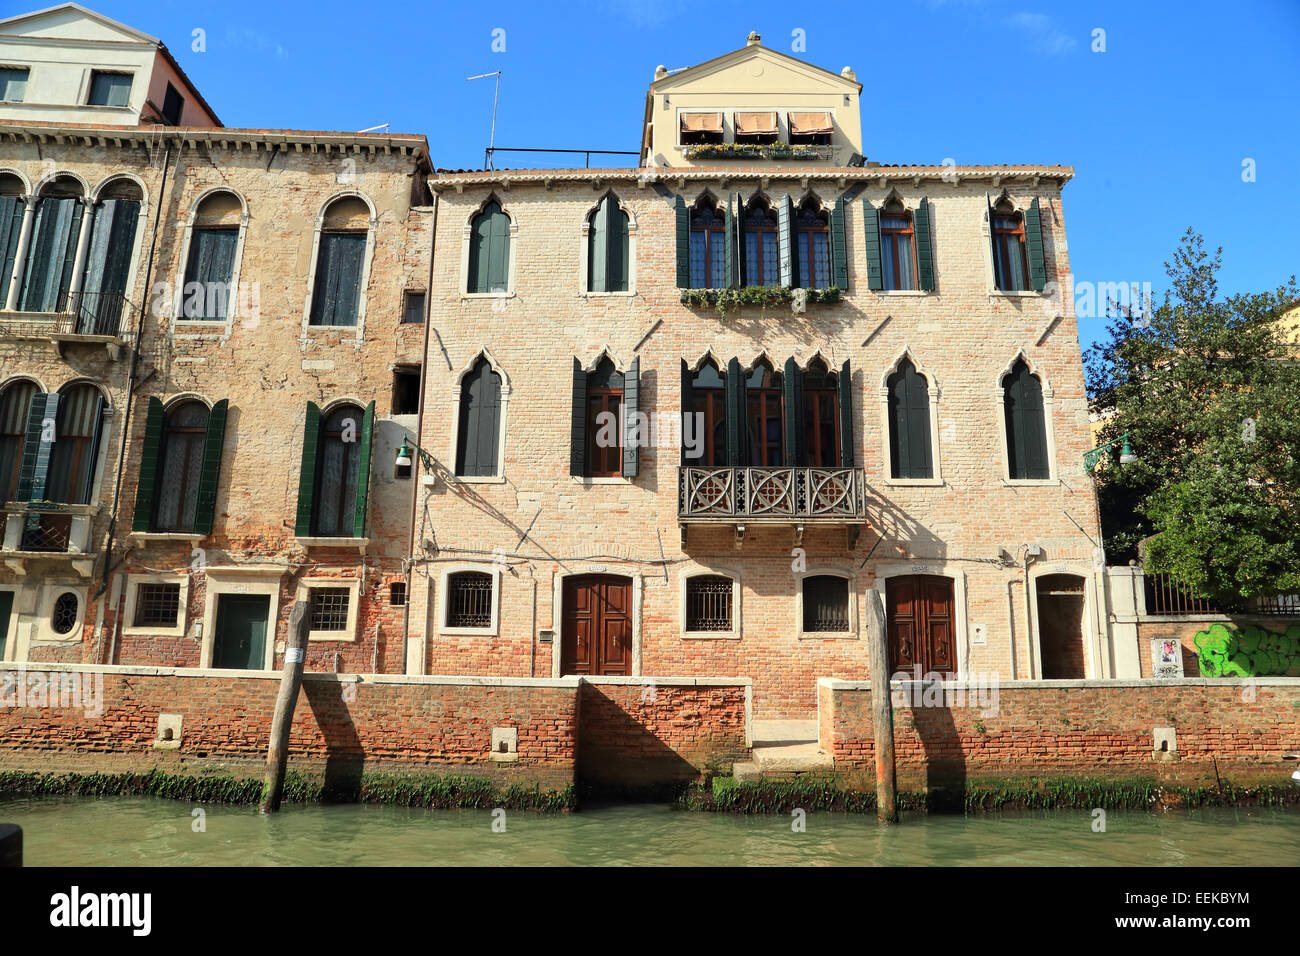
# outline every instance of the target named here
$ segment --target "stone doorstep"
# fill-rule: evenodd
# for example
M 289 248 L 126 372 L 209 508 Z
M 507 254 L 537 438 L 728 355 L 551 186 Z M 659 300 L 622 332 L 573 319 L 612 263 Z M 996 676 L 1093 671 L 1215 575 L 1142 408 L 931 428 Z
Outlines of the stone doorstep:
M 833 770 L 833 756 L 820 750 L 818 739 L 818 724 L 816 720 L 755 720 L 753 724 L 752 741 L 753 762 L 749 765 L 738 765 L 737 779 L 754 779 L 740 776 L 751 772 L 755 774 Z

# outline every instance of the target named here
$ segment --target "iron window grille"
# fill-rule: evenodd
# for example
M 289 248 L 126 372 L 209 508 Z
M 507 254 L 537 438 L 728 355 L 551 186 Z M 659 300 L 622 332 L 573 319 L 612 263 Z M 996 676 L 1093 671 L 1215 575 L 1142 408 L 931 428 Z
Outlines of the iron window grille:
M 79 612 L 79 600 L 76 594 L 72 592 L 64 592 L 57 597 L 54 603 L 51 618 L 51 627 L 54 633 L 62 635 L 70 633 L 76 624 Z
M 174 627 L 178 621 L 180 602 L 180 585 L 176 583 L 155 583 L 151 584 L 140 584 L 137 589 L 133 627 Z
M 479 572 L 461 572 L 449 576 L 446 626 L 458 628 L 489 628 L 492 622 L 493 579 L 491 574 Z
M 686 622 L 688 631 L 715 632 L 732 630 L 733 581 L 723 575 L 698 575 L 688 578 L 686 600 Z
M 346 631 L 350 606 L 350 589 L 345 588 L 311 588 L 310 631 Z
M 828 575 L 820 575 L 805 578 L 803 584 L 803 631 L 808 632 L 849 632 L 848 581 L 840 577 Z

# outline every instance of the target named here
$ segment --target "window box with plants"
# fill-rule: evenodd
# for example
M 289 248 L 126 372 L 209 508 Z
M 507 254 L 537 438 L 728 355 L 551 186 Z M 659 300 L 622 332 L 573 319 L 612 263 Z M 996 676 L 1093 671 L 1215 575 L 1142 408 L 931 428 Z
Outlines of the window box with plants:
M 840 302 L 841 290 L 833 286 L 820 289 L 799 289 L 777 286 L 747 286 L 740 288 L 712 288 L 682 289 L 681 294 L 681 303 L 696 308 L 711 308 L 723 314 L 748 306 L 766 307 L 791 304 L 801 297 L 806 304 Z

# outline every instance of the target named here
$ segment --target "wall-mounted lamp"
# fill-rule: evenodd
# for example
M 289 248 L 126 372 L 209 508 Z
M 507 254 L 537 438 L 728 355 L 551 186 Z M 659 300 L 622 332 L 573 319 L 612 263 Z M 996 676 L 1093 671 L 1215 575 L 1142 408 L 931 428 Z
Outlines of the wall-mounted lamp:
M 412 450 L 418 453 L 423 467 L 428 471 L 434 471 L 435 463 L 432 456 L 415 443 L 405 438 L 397 451 L 395 462 L 396 467 L 411 467 L 413 463 Z
M 1137 462 L 1137 457 L 1133 452 L 1130 442 L 1129 433 L 1126 432 L 1117 438 L 1102 444 L 1086 452 L 1083 457 L 1083 463 L 1086 471 L 1091 474 L 1104 455 L 1111 449 L 1120 444 L 1120 452 L 1119 461 L 1120 465 L 1129 465 Z

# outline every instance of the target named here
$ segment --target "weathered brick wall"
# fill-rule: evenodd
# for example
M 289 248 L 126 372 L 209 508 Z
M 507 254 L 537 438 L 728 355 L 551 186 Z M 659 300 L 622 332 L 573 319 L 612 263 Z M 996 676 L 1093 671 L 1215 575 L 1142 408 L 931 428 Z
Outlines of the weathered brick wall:
M 1209 767 L 1283 779 L 1281 757 L 1300 741 L 1300 678 L 1261 679 L 1252 690 L 1236 680 L 1192 680 L 1105 683 L 1051 681 L 1027 682 L 997 687 L 996 708 L 981 708 L 973 698 L 954 698 L 961 685 L 948 684 L 949 706 L 925 706 L 920 684 L 895 684 L 895 751 L 900 778 L 1062 774 L 1089 775 L 1131 772 L 1202 774 Z M 875 777 L 870 686 L 824 679 L 819 685 L 821 746 L 835 756 L 837 773 Z M 1152 760 L 1154 728 L 1175 728 L 1179 764 Z
M 642 578 L 641 672 L 752 677 L 761 717 L 811 716 L 817 676 L 866 677 L 864 593 L 880 576 L 917 569 L 955 576 L 966 601 L 957 651 L 970 670 L 1008 672 L 1012 637 L 1020 677 L 1031 657 L 1020 569 L 996 566 L 998 552 L 1033 540 L 1042 545 L 1044 566 L 1091 575 L 1093 545 L 1070 519 L 1095 532 L 1094 494 L 1079 461 L 1091 444 L 1076 326 L 1071 301 L 988 295 L 984 188 L 937 181 L 873 183 L 847 207 L 850 290 L 839 305 L 810 305 L 806 315 L 755 307 L 727 316 L 682 305 L 677 287 L 673 203 L 648 187 L 614 182 L 614 192 L 636 221 L 635 295 L 585 296 L 579 267 L 583 219 L 611 183 L 571 182 L 558 177 L 544 186 L 514 184 L 507 190 L 476 183 L 440 192 L 432 319 L 448 359 L 428 363 L 421 443 L 448 473 L 454 471 L 453 426 L 457 379 L 485 349 L 499 365 L 510 391 L 504 426 L 505 475 L 498 481 L 459 482 L 444 474 L 430 494 L 421 489 L 415 540 L 434 544 L 414 574 L 412 624 L 426 627 L 425 671 L 515 674 L 549 673 L 552 645 L 537 643 L 536 630 L 560 627 L 554 584 L 559 576 L 596 570 Z M 721 364 L 734 356 L 747 366 L 764 351 L 778 367 L 790 356 L 805 364 L 819 351 L 833 367 L 852 361 L 856 464 L 865 469 L 870 526 L 850 551 L 844 529 L 805 528 L 807 566 L 852 571 L 859 610 L 857 639 L 800 640 L 797 635 L 792 527 L 749 528 L 739 549 L 731 527 L 692 527 L 683 548 L 677 520 L 678 447 L 643 449 L 637 478 L 582 482 L 568 475 L 573 358 L 588 368 L 605 348 L 622 368 L 641 358 L 640 411 L 674 419 L 680 414 L 680 361 L 695 365 L 708 349 Z M 925 195 L 933 208 L 938 291 L 929 295 L 883 295 L 867 291 L 861 203 L 880 204 L 895 186 L 911 208 Z M 880 392 L 884 377 L 907 348 L 939 392 L 937 415 L 943 486 L 927 487 L 891 482 Z M 1021 348 L 1052 389 L 1053 454 L 1060 483 L 1010 486 L 1003 481 L 997 382 Z M 476 637 L 446 635 L 437 619 L 440 561 L 488 562 L 497 547 L 508 558 L 497 633 Z M 493 300 L 460 295 L 463 229 L 490 194 L 498 197 L 516 225 L 514 295 Z M 680 610 L 680 575 L 706 569 L 740 571 L 743 617 L 740 640 L 684 638 Z M 1047 182 L 1034 189 L 1012 185 L 1012 198 L 1022 207 L 1036 195 L 1042 205 L 1049 281 L 1063 281 L 1069 269 L 1060 194 Z M 747 199 L 759 186 L 751 171 L 730 170 L 730 182 L 668 183 L 691 202 L 707 188 L 716 196 L 738 188 Z M 803 194 L 804 186 L 788 171 L 773 168 L 766 195 Z M 986 625 L 987 641 L 977 646 L 960 640 L 976 622 Z M 842 190 L 821 180 L 811 189 L 828 203 Z
M 311 770 L 340 764 L 350 768 L 363 761 L 366 768 L 488 775 L 504 781 L 560 789 L 573 782 L 577 727 L 576 679 L 527 682 L 385 678 L 359 681 L 306 673 L 290 736 L 290 767 Z M 94 758 L 104 757 L 103 766 L 121 765 L 123 759 L 138 770 L 157 764 L 174 770 L 217 762 L 255 770 L 264 762 L 279 676 L 101 667 L 76 669 L 85 689 L 102 673 L 104 706 L 99 717 L 79 707 L 16 706 L 16 690 L 6 688 L 6 706 L 0 706 L 0 765 L 35 769 L 95 767 Z M 493 727 L 517 727 L 519 758 L 513 762 L 496 762 L 489 757 Z M 159 713 L 183 716 L 181 746 L 174 752 L 154 749 Z M 8 665 L 0 669 L 0 688 L 9 674 L 34 676 Z M 49 671 L 62 679 L 71 669 Z
M 733 762 L 746 758 L 749 748 L 748 682 L 660 680 L 651 682 L 635 679 L 585 678 L 581 685 L 578 752 L 578 776 L 586 782 L 609 786 L 630 786 L 698 781 L 708 769 L 727 775 Z
M 1300 622 L 1293 618 L 1243 616 L 1233 617 L 1218 616 L 1209 618 L 1169 620 L 1158 617 L 1140 618 L 1137 625 L 1138 645 L 1142 676 L 1149 677 L 1153 674 L 1151 648 L 1151 640 L 1173 639 L 1181 645 L 1184 674 L 1189 677 L 1201 677 L 1199 666 L 1199 651 L 1195 643 L 1196 635 L 1219 623 L 1230 629 L 1249 626 L 1282 634 Z

